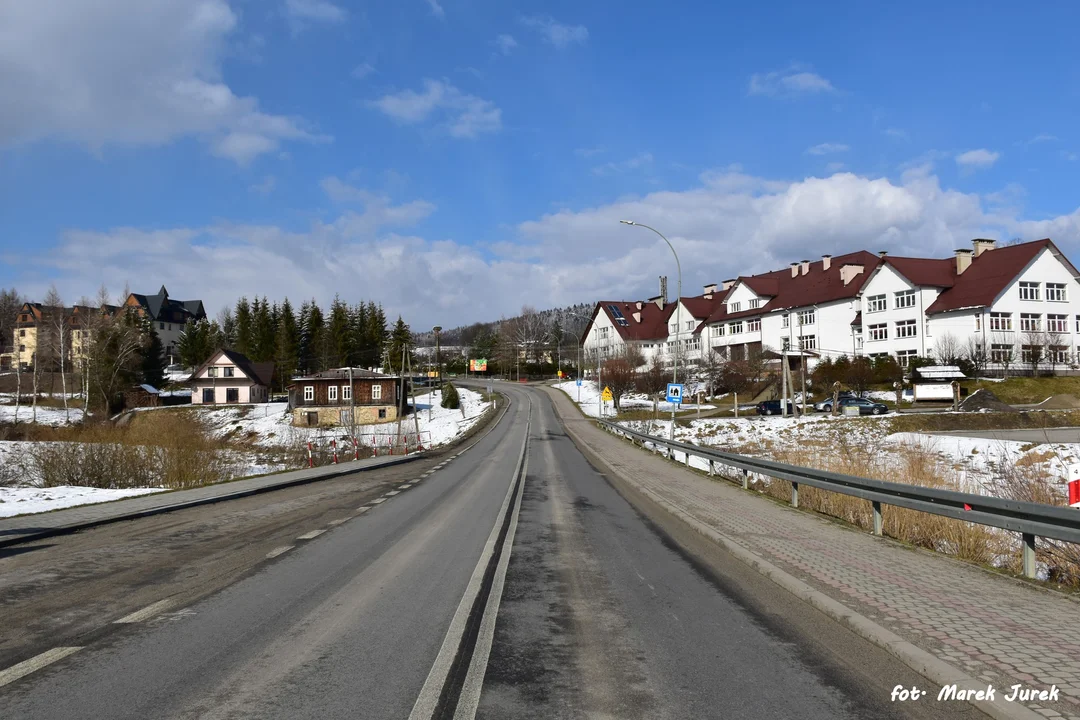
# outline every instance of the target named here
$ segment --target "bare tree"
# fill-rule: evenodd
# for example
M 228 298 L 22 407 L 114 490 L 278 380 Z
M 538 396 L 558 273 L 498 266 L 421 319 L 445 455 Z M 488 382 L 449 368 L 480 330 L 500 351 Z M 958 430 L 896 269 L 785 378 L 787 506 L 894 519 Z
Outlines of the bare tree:
M 70 422 L 70 412 L 67 394 L 67 358 L 69 347 L 69 328 L 68 315 L 54 283 L 46 295 L 44 303 L 45 307 L 43 321 L 43 325 L 47 325 L 47 336 L 48 352 L 61 376 L 61 385 L 66 422 Z M 42 340 L 39 336 L 39 345 Z
M 636 384 L 637 368 L 642 362 L 642 358 L 635 348 L 627 347 L 614 356 L 604 361 L 602 365 L 602 373 L 604 385 L 611 389 L 615 410 L 618 411 L 621 407 L 621 396 L 634 389 Z
M 989 356 L 985 344 L 977 336 L 969 336 L 964 346 L 963 355 L 971 364 L 974 370 L 974 374 L 978 376 L 985 373 L 989 360 Z
M 517 319 L 516 326 L 515 339 L 528 359 L 530 356 L 535 364 L 542 364 L 545 349 L 544 344 L 548 334 L 548 328 L 544 317 L 537 312 L 535 308 L 527 305 L 522 307 L 521 314 Z
M 705 380 L 709 397 L 714 396 L 714 389 L 720 379 L 727 361 L 726 358 L 713 347 L 708 347 L 703 353 L 699 364 L 699 368 Z
M 1022 346 L 1022 361 L 1030 367 L 1032 372 L 1033 377 L 1037 376 L 1039 365 L 1044 361 L 1044 355 L 1047 343 L 1045 333 L 1038 331 L 1028 331 L 1023 334 L 1021 342 Z
M 962 350 L 961 345 L 956 336 L 947 332 L 936 338 L 934 351 L 937 362 L 942 365 L 956 365 L 962 357 Z
M 1046 362 L 1050 368 L 1051 374 L 1055 374 L 1058 364 L 1068 364 L 1068 336 L 1058 332 L 1045 332 L 1044 336 L 1046 344 L 1045 347 L 1045 354 Z
M 114 315 L 102 315 L 94 336 L 90 359 L 91 382 L 100 396 L 107 412 L 113 410 L 122 388 L 137 378 L 143 348 L 146 341 L 135 317 L 128 313 L 119 312 Z
M 1015 363 L 1016 357 L 1014 340 L 1011 333 L 1003 332 L 992 334 L 992 344 L 990 361 L 1002 366 L 1003 377 L 1008 377 L 1009 368 Z

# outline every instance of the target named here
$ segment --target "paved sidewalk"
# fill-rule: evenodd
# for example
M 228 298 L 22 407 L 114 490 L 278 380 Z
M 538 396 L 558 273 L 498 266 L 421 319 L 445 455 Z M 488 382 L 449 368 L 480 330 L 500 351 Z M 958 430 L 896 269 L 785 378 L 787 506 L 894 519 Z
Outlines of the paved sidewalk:
M 406 462 L 423 457 L 422 453 L 408 456 L 387 456 L 344 462 L 334 465 L 292 471 L 216 484 L 193 489 L 158 493 L 91 505 L 79 506 L 51 512 L 17 516 L 0 519 L 0 547 L 107 523 L 231 499 Z
M 715 481 L 640 449 L 600 428 L 582 416 L 563 392 L 545 388 L 572 435 L 625 480 L 711 528 L 731 542 L 751 552 L 853 611 L 984 684 L 994 684 L 1000 699 L 1016 683 L 1044 690 L 1055 684 L 1061 693 L 1058 702 L 1027 702 L 1026 707 L 1046 717 L 1080 718 L 1080 603 L 1070 596 L 992 573 L 948 557 L 914 549 L 776 503 L 722 480 Z

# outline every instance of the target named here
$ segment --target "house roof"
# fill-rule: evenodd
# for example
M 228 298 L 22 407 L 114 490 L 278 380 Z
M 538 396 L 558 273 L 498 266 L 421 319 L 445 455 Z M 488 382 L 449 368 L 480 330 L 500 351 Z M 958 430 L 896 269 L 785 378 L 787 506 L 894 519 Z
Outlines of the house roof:
M 349 368 L 341 368 L 331 369 L 303 377 L 294 378 L 293 382 L 317 380 L 347 380 L 349 376 Z M 352 376 L 354 380 L 363 379 L 388 380 L 395 380 L 401 377 L 398 375 L 388 375 L 359 368 L 352 368 Z
M 638 310 L 638 301 L 599 301 L 589 325 L 594 323 L 598 312 L 604 312 L 624 341 L 637 342 L 668 337 L 667 323 L 675 308 L 675 303 L 667 303 L 662 309 L 654 302 L 641 301 L 642 309 Z M 640 320 L 635 319 L 634 313 L 640 313 Z M 588 334 L 582 334 L 583 343 Z
M 155 395 L 161 394 L 159 390 L 148 384 L 140 384 L 138 387 L 150 394 Z
M 956 269 L 957 264 L 955 259 L 936 259 L 887 256 L 883 261 L 914 285 L 947 288 L 954 286 L 957 278 Z
M 155 321 L 162 320 L 170 322 L 183 323 L 189 320 L 197 320 L 207 317 L 201 300 L 194 300 L 180 301 L 169 298 L 167 290 L 163 284 L 156 295 L 145 295 L 132 292 L 129 297 L 134 298 L 138 305 L 144 309 L 151 319 Z
M 238 368 L 249 379 L 257 384 L 270 387 L 275 366 L 273 362 L 253 362 L 241 353 L 227 349 L 221 349 L 211 355 L 209 359 L 196 369 L 189 379 L 189 383 L 199 380 L 198 375 L 214 361 L 219 355 L 223 355 Z
M 805 274 L 799 268 L 799 273 L 793 277 L 791 268 L 739 278 L 738 282 L 747 286 L 759 296 L 769 298 L 768 302 L 757 308 L 728 313 L 726 304 L 720 304 L 707 320 L 706 324 L 762 315 L 779 310 L 817 305 L 857 297 L 869 276 L 883 261 L 880 257 L 865 250 L 831 258 L 831 266 L 826 270 L 822 261 L 813 261 Z M 841 267 L 852 264 L 864 266 L 864 271 L 856 275 L 845 285 L 841 277 Z
M 1049 248 L 1063 260 L 1075 275 L 1075 269 L 1061 256 L 1060 252 L 1051 240 L 1045 239 L 1031 242 L 1001 247 L 988 250 L 973 258 L 970 265 L 961 275 L 957 276 L 953 285 L 942 293 L 926 310 L 927 315 L 968 308 L 989 306 L 1043 249 Z

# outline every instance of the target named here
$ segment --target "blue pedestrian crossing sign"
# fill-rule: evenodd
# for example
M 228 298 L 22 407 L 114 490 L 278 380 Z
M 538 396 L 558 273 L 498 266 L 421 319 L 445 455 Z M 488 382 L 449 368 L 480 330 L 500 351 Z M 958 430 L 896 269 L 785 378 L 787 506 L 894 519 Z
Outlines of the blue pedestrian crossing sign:
M 681 404 L 683 395 L 684 386 L 682 384 L 670 383 L 667 386 L 667 394 L 666 398 L 667 402 L 675 404 Z
M 582 381 L 580 378 L 576 380 L 576 384 L 578 387 L 582 386 Z

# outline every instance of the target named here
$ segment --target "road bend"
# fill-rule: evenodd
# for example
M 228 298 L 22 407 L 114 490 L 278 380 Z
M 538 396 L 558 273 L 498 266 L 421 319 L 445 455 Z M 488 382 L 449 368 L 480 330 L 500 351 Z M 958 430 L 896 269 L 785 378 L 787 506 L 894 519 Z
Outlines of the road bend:
M 463 455 L 416 469 L 417 481 L 349 490 L 326 484 L 315 511 L 275 509 L 277 492 L 201 511 L 225 513 L 242 529 L 249 514 L 274 518 L 251 530 L 251 542 L 217 540 L 204 565 L 247 552 L 261 559 L 249 570 L 203 574 L 189 564 L 159 571 L 160 593 L 153 593 L 155 564 L 173 558 L 154 543 L 183 538 L 161 527 L 183 520 L 171 515 L 55 540 L 0 559 L 0 595 L 25 631 L 4 624 L 0 637 L 0 718 L 486 718 L 805 718 L 982 717 L 967 706 L 889 703 L 894 685 L 938 689 L 882 651 L 785 592 L 614 479 L 600 474 L 566 435 L 563 424 L 583 420 L 558 417 L 548 397 L 534 387 L 500 384 L 511 403 L 501 422 Z M 72 558 L 91 559 L 103 553 L 125 558 L 121 568 L 99 559 L 80 577 Z M 46 611 L 35 613 L 32 588 L 40 589 Z M 127 586 L 139 601 L 124 604 L 115 596 Z M 139 552 L 148 557 L 142 576 L 137 571 Z M 50 561 L 58 562 L 60 579 L 50 578 Z M 95 603 L 92 589 L 113 599 Z M 220 531 L 227 522 L 205 520 Z

